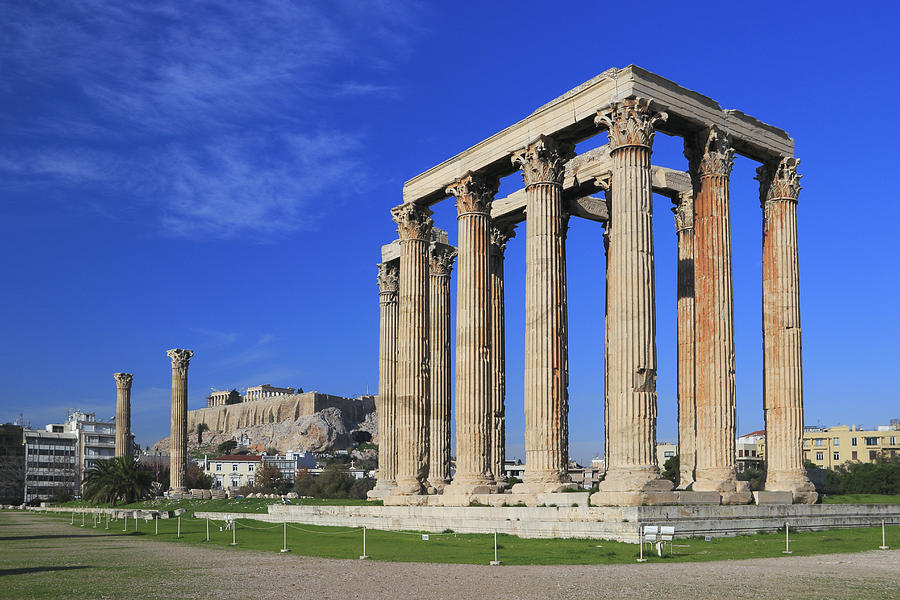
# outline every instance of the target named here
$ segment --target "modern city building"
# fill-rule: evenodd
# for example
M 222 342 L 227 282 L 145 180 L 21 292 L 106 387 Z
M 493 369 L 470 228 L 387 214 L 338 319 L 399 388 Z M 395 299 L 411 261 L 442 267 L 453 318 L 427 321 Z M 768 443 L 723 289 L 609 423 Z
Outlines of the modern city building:
M 844 425 L 829 427 L 808 427 L 804 429 L 803 446 L 804 460 L 809 461 L 820 467 L 831 469 L 851 461 L 873 462 L 882 457 L 900 456 L 900 424 L 893 421 L 891 425 L 878 426 L 872 429 L 859 428 L 855 425 Z
M 21 425 L 9 424 L 2 424 L 0 428 L 0 504 L 17 505 L 22 503 L 24 495 L 25 467 L 25 447 L 23 443 L 23 433 L 24 429 Z
M 205 473 L 213 478 L 212 489 L 230 489 L 235 490 L 241 487 L 253 485 L 256 471 L 262 464 L 262 456 L 254 455 L 226 455 L 207 460 L 205 466 Z
M 24 429 L 25 475 L 23 497 L 25 504 L 43 501 L 49 501 L 57 498 L 78 495 L 81 472 L 79 468 L 79 435 L 77 431 L 65 430 L 63 425 L 49 425 L 43 430 Z

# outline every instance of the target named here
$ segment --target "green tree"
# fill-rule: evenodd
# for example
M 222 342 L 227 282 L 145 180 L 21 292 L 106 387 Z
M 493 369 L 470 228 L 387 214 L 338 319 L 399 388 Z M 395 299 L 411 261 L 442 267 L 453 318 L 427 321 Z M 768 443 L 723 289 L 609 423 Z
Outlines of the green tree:
M 664 461 L 663 470 L 661 474 L 662 477 L 671 481 L 677 485 L 679 481 L 680 473 L 680 459 L 678 453 Z
M 127 504 L 147 496 L 155 475 L 147 468 L 142 466 L 134 457 L 126 456 L 97 461 L 86 473 L 83 485 L 83 499 L 93 503 L 108 503 L 115 505 L 117 501 L 122 500 Z
M 267 493 L 281 493 L 285 483 L 280 469 L 268 461 L 263 461 L 261 466 L 256 471 L 254 477 L 254 490 L 258 492 Z
M 746 481 L 749 483 L 751 491 L 758 491 L 762 489 L 765 481 L 765 472 L 759 469 L 748 468 L 736 473 L 736 479 L 740 481 Z
M 238 393 L 236 389 L 232 389 L 229 395 L 225 402 L 226 405 L 231 405 L 243 402 L 242 401 L 242 398 L 239 392 Z
M 211 489 L 213 481 L 213 477 L 205 473 L 197 464 L 189 460 L 185 474 L 185 484 L 188 489 Z
M 198 423 L 197 428 L 198 446 L 202 445 L 202 440 L 203 432 L 209 430 L 208 424 L 204 423 Z
M 226 455 L 232 451 L 238 446 L 237 441 L 232 439 L 233 440 L 228 440 L 219 444 L 217 448 L 217 452 L 221 455 Z

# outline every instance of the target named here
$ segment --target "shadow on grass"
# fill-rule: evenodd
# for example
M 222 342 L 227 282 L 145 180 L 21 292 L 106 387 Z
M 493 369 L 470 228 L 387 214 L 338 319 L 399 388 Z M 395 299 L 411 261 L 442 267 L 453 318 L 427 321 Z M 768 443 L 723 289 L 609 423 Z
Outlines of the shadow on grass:
M 31 567 L 8 569 L 0 569 L 0 577 L 8 575 L 14 575 L 45 572 L 60 571 L 75 570 L 89 568 L 89 566 L 84 565 L 82 566 L 53 566 Z

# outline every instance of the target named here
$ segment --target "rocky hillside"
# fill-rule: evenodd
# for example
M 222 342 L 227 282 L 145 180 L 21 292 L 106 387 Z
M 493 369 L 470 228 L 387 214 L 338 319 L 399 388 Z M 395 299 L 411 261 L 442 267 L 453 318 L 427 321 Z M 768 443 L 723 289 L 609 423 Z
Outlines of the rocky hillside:
M 277 448 L 280 453 L 290 450 L 321 452 L 349 448 L 356 442 L 372 441 L 377 444 L 377 417 L 375 412 L 367 413 L 360 423 L 345 418 L 339 408 L 326 408 L 318 412 L 293 419 L 238 428 L 227 432 L 205 431 L 202 436 L 203 446 L 214 446 L 229 440 L 242 440 L 249 445 L 260 445 L 266 448 Z M 188 431 L 188 450 L 199 448 L 197 431 Z M 169 438 L 165 438 L 153 444 L 153 450 L 169 451 Z

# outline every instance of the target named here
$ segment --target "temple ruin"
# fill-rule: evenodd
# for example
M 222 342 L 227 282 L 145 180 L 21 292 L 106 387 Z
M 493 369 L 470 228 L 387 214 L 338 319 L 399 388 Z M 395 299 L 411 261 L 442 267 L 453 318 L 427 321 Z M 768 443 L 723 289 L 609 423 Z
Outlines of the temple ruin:
M 802 465 L 803 410 L 796 205 L 800 189 L 793 140 L 783 131 L 636 66 L 608 70 L 538 109 L 527 117 L 405 183 L 402 204 L 391 210 L 400 239 L 382 248 L 378 279 L 380 289 L 379 414 L 380 457 L 378 484 L 372 494 L 390 504 L 468 505 L 474 500 L 488 504 L 524 502 L 531 505 L 568 489 L 568 330 L 566 268 L 566 234 L 571 216 L 601 222 L 606 252 L 605 385 L 606 477 L 590 500 L 596 505 L 689 504 L 743 504 L 751 501 L 750 489 L 735 477 L 736 408 L 729 182 L 735 152 L 758 162 L 763 229 L 764 401 L 768 467 L 765 488 L 777 502 L 813 503 L 817 497 Z M 653 192 L 673 201 L 678 258 L 678 423 L 682 480 L 677 490 L 661 476 L 655 453 L 657 416 L 653 222 Z M 505 247 L 522 221 L 526 229 L 517 235 L 526 245 L 526 332 L 524 381 L 526 471 L 523 482 L 506 491 L 500 478 L 504 449 L 505 380 L 503 263 Z M 688 173 L 650 164 L 655 131 L 683 138 Z M 458 214 L 458 248 L 451 248 L 432 222 L 429 206 L 454 197 Z M 455 356 L 456 473 L 450 481 L 449 382 Z M 456 256 L 456 349 L 450 353 L 449 277 Z M 495 200 L 500 178 L 519 170 L 525 189 Z M 576 157 L 575 144 L 606 131 L 609 144 Z

